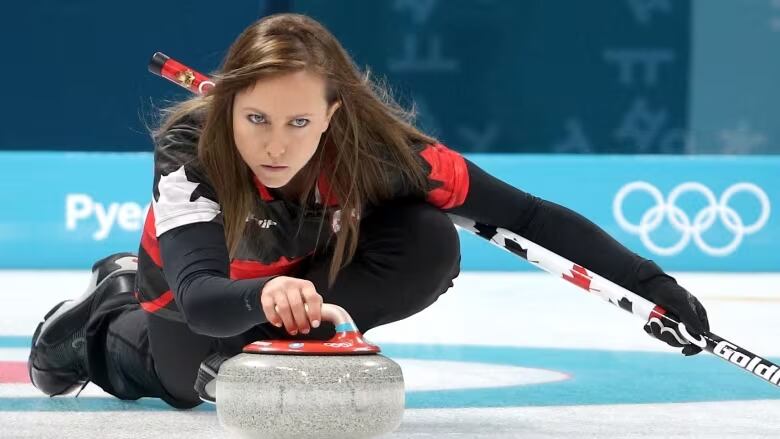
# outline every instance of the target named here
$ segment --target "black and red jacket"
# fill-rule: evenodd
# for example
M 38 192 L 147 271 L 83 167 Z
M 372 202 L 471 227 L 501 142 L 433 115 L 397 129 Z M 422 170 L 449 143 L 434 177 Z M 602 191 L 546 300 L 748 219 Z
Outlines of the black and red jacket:
M 145 222 L 139 253 L 139 272 L 137 278 L 137 297 L 143 309 L 165 318 L 188 323 L 194 330 L 216 336 L 233 335 L 265 321 L 259 302 L 259 294 L 265 281 L 273 275 L 294 275 L 302 263 L 316 251 L 323 250 L 338 223 L 338 204 L 331 199 L 322 200 L 324 194 L 329 194 L 327 176 L 319 176 L 312 204 L 305 207 L 277 198 L 255 178 L 256 202 L 263 206 L 264 218 L 250 216 L 236 255 L 229 262 L 224 245 L 221 210 L 217 194 L 196 159 L 201 122 L 192 116 L 175 125 L 157 140 L 155 148 L 153 202 Z M 631 290 L 638 291 L 638 272 L 641 265 L 654 276 L 664 274 L 657 266 L 626 249 L 588 220 L 570 210 L 517 189 L 488 174 L 456 152 L 441 144 L 431 144 L 414 149 L 426 169 L 429 186 L 424 200 L 440 209 L 483 223 L 511 230 L 570 260 L 574 261 Z M 183 269 L 176 260 L 168 265 L 178 265 L 173 273 L 161 258 L 161 246 L 176 246 L 177 234 L 184 234 L 188 227 L 199 227 L 197 234 L 182 235 L 191 241 L 204 239 L 204 244 L 215 256 L 217 269 L 194 284 L 180 285 L 179 274 Z M 217 310 L 224 318 L 204 324 Z

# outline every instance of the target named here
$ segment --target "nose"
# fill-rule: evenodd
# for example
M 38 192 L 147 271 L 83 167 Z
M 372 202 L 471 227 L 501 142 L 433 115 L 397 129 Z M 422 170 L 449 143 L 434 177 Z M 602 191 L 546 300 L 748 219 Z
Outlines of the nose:
M 281 138 L 276 135 L 273 139 L 269 140 L 265 147 L 265 153 L 272 159 L 276 160 L 280 158 L 285 154 L 287 142 Z
M 278 159 L 282 157 L 284 155 L 285 151 L 284 147 L 278 146 L 274 146 L 272 147 L 270 146 L 266 148 L 266 152 L 270 158 L 274 159 Z

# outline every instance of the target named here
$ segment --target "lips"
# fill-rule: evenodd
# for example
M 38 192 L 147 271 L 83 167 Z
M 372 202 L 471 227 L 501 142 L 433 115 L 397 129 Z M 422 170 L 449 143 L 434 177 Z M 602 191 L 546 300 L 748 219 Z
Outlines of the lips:
M 284 169 L 288 167 L 283 165 L 279 166 L 269 165 L 260 165 L 264 168 L 269 169 Z

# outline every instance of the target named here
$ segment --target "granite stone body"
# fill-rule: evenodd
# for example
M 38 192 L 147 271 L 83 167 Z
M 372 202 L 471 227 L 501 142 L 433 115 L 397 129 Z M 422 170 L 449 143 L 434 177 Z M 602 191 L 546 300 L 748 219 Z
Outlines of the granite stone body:
M 400 425 L 405 401 L 403 376 L 400 365 L 381 355 L 276 355 L 241 353 L 221 365 L 217 379 L 217 411 L 219 422 L 228 430 L 246 438 L 342 438 L 368 438 L 393 431 Z

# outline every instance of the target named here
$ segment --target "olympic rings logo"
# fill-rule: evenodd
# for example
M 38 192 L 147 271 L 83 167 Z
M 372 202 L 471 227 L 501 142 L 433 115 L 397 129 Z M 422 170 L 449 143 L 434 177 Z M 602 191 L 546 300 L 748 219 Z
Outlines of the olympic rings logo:
M 325 346 L 336 348 L 348 348 L 353 346 L 353 344 L 349 342 L 326 342 L 322 344 Z
M 770 217 L 770 202 L 766 193 L 758 186 L 752 183 L 742 182 L 734 184 L 727 188 L 718 200 L 708 187 L 698 182 L 686 182 L 676 186 L 665 200 L 659 189 L 647 182 L 637 181 L 625 185 L 617 193 L 613 201 L 613 214 L 619 226 L 628 232 L 639 236 L 642 243 L 653 253 L 664 256 L 671 256 L 680 253 L 692 241 L 707 255 L 720 257 L 729 255 L 737 249 L 745 236 L 755 233 L 764 227 Z M 625 198 L 635 192 L 644 192 L 652 197 L 655 204 L 642 215 L 638 224 L 629 222 L 622 211 Z M 740 192 L 744 192 L 753 196 L 757 199 L 761 207 L 760 216 L 751 224 L 745 225 L 741 217 L 729 204 L 732 197 Z M 660 246 L 651 240 L 650 234 L 659 228 L 666 218 L 673 228 L 681 233 L 680 239 L 671 246 Z M 728 243 L 720 247 L 712 246 L 705 241 L 702 234 L 713 226 L 716 220 L 720 220 L 723 226 L 734 235 Z M 676 203 L 679 197 L 686 193 L 696 193 L 703 197 L 708 204 L 696 213 L 692 220 Z

